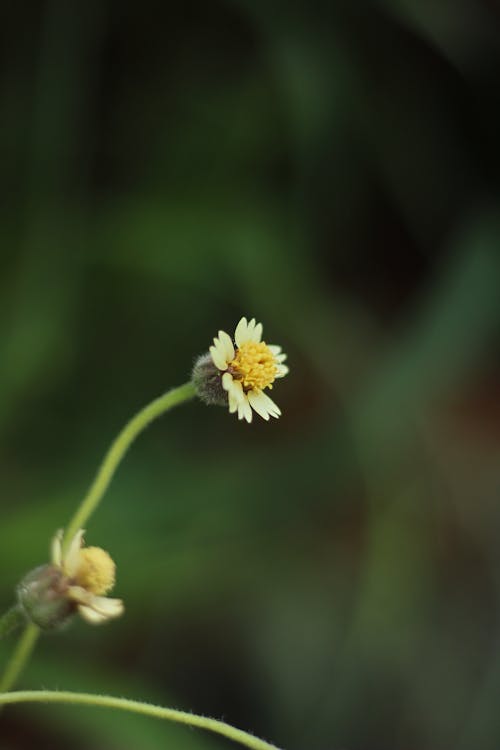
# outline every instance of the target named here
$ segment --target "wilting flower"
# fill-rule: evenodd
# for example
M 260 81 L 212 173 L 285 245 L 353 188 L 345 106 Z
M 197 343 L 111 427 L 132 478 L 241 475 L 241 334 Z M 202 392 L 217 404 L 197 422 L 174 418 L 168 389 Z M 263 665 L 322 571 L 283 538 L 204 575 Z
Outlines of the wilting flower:
M 99 547 L 83 547 L 83 530 L 79 530 L 70 542 L 67 552 L 63 554 L 62 541 L 63 532 L 59 530 L 52 542 L 51 553 L 51 563 L 37 568 L 29 573 L 20 583 L 17 590 L 19 602 L 27 617 L 41 628 L 50 629 L 60 626 L 77 611 L 90 624 L 100 624 L 121 615 L 124 610 L 122 601 L 104 596 L 113 588 L 115 581 L 115 564 L 107 552 Z
M 239 322 L 234 332 L 234 342 L 226 332 L 220 330 L 210 349 L 211 361 L 217 370 L 222 387 L 227 394 L 227 400 L 231 414 L 237 412 L 239 419 L 245 419 L 249 424 L 252 420 L 252 409 L 267 421 L 270 416 L 278 418 L 281 413 L 280 409 L 263 390 L 272 388 L 275 379 L 283 377 L 288 373 L 288 367 L 282 363 L 287 359 L 279 346 L 266 344 L 262 339 L 263 326 L 253 318 L 248 322 L 244 316 Z
M 119 616 L 124 612 L 123 602 L 119 599 L 114 599 L 104 596 L 114 587 L 116 566 L 109 554 L 99 547 L 83 547 L 83 540 L 84 530 L 79 530 L 71 541 L 66 556 L 62 552 L 62 531 L 58 532 L 52 543 L 52 564 L 62 571 L 68 583 L 67 595 L 70 600 L 75 603 L 80 615 L 89 622 L 93 624 L 98 624 Z

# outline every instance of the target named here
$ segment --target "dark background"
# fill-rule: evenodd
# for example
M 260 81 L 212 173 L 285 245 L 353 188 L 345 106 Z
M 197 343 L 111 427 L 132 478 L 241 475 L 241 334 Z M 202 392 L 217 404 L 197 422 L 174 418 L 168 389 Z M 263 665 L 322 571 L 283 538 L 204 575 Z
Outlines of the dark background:
M 376 2 L 190 2 L 176 4 L 53 0 L 45 3 L 1 3 L 1 163 L 2 167 L 0 309 L 0 607 L 7 609 L 20 576 L 47 558 L 49 539 L 71 516 L 110 441 L 129 416 L 162 391 L 187 380 L 194 357 L 207 349 L 219 327 L 231 331 L 242 314 L 263 320 L 266 339 L 288 350 L 291 373 L 272 393 L 284 412 L 280 421 L 240 424 L 223 409 L 192 403 L 164 417 L 135 444 L 88 528 L 87 541 L 108 548 L 118 563 L 117 594 L 126 600 L 126 617 L 99 630 L 79 621 L 62 634 L 42 639 L 19 686 L 88 690 L 146 699 L 225 719 L 291 750 L 497 750 L 500 745 L 499 537 L 500 525 L 500 116 L 500 8 L 487 0 L 380 0 Z M 25 706 L 4 710 L 0 719 L 1 750 L 32 748 L 216 750 L 231 745 L 223 739 L 149 720 L 90 709 Z M 16 641 L 11 637 L 0 644 L 1 666 Z

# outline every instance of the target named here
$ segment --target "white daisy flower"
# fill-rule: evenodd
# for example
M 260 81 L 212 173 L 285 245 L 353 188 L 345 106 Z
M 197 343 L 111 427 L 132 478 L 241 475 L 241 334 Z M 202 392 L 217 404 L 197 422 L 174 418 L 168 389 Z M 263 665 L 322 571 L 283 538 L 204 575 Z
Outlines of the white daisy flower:
M 249 321 L 244 317 L 239 321 L 234 334 L 234 342 L 226 332 L 220 330 L 210 349 L 212 362 L 221 374 L 222 386 L 227 393 L 230 413 L 237 413 L 240 420 L 245 419 L 249 424 L 252 420 L 252 409 L 267 421 L 270 416 L 277 418 L 281 413 L 280 409 L 263 390 L 267 388 L 272 389 L 275 379 L 285 376 L 289 370 L 283 363 L 286 357 L 279 346 L 267 344 L 261 340 L 264 327 L 253 318 Z
M 79 530 L 70 542 L 67 553 L 63 555 L 62 546 L 63 531 L 59 531 L 54 538 L 52 544 L 52 565 L 62 573 L 62 579 L 65 584 L 64 589 L 65 597 L 73 603 L 81 616 L 88 622 L 92 624 L 101 624 L 108 620 L 120 616 L 124 610 L 123 602 L 119 599 L 114 599 L 104 596 L 114 587 L 116 566 L 109 554 L 99 547 L 83 547 L 83 540 L 84 530 Z

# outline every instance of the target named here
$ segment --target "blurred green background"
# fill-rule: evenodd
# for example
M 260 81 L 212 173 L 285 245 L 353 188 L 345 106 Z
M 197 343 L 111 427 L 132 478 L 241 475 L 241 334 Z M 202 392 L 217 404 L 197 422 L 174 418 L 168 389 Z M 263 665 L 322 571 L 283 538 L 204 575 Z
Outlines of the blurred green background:
M 47 558 L 50 537 L 73 513 L 111 439 L 131 414 L 156 395 L 187 380 L 194 357 L 206 350 L 219 327 L 230 331 L 242 314 L 264 322 L 265 338 L 288 351 L 291 373 L 273 392 L 284 413 L 279 421 L 242 424 L 223 410 L 193 402 L 164 417 L 135 444 L 88 528 L 87 541 L 108 548 L 118 563 L 117 595 L 126 600 L 127 616 L 99 630 L 77 622 L 61 635 L 43 637 L 20 685 L 106 692 L 154 701 L 222 718 L 291 750 L 497 750 L 500 745 L 499 537 L 500 525 L 500 145 L 500 10 L 487 0 L 382 0 L 364 3 L 199 2 L 176 4 L 56 0 L 26 5 L 5 0 L 1 8 L 1 149 L 4 195 L 1 203 L 0 346 L 0 606 L 7 609 L 18 579 Z M 0 750 L 32 748 L 217 750 L 231 745 L 222 739 L 159 722 L 81 708 L 25 706 L 6 710 L 0 718 Z M 2 667 L 15 640 L 0 642 Z

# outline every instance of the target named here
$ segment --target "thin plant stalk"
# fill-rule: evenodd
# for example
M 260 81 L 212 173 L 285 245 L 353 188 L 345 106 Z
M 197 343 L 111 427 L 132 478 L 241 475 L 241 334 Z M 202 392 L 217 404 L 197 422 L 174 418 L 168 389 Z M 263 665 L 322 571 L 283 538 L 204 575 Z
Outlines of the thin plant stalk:
M 40 690 L 38 691 L 17 691 L 9 693 L 0 694 L 0 706 L 10 704 L 29 702 L 83 705 L 111 708 L 153 717 L 207 730 L 223 736 L 253 750 L 279 750 L 279 748 L 244 731 L 236 728 L 222 721 L 173 709 L 133 700 L 102 695 L 61 691 L 52 691 Z
M 18 605 L 13 605 L 4 615 L 0 617 L 0 639 L 4 638 L 16 629 L 25 623 L 26 619 L 21 609 Z
M 193 398 L 196 394 L 194 385 L 190 382 L 171 390 L 154 400 L 138 412 L 125 426 L 112 443 L 101 464 L 94 480 L 87 493 L 66 528 L 64 542 L 64 551 L 66 551 L 71 540 L 79 529 L 84 527 L 88 520 L 99 504 L 114 475 L 116 470 L 135 438 L 153 421 L 175 406 Z
M 8 691 L 16 681 L 30 657 L 36 644 L 40 631 L 38 627 L 30 622 L 26 627 L 15 648 L 0 682 L 0 692 Z
M 172 408 L 195 397 L 196 391 L 192 382 L 188 382 L 163 394 L 141 409 L 124 427 L 110 446 L 89 489 L 66 528 L 63 545 L 66 552 L 71 540 L 79 529 L 83 527 L 99 504 L 119 465 L 134 440 L 149 424 Z M 30 623 L 25 629 L 8 663 L 4 674 L 0 680 L 0 691 L 6 691 L 11 688 L 24 668 L 34 648 L 40 632 L 37 626 Z

